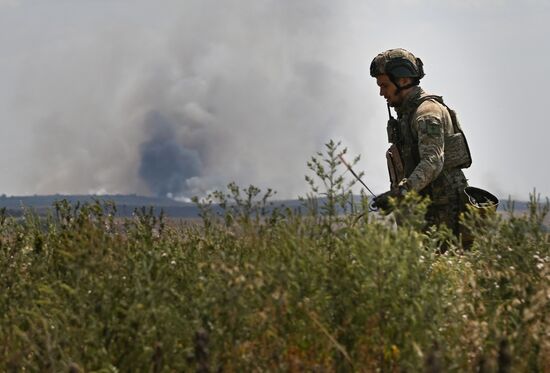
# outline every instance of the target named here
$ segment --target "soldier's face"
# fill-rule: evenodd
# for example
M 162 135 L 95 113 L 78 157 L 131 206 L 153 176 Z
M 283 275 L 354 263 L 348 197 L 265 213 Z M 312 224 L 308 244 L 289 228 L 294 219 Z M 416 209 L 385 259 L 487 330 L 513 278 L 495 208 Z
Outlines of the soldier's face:
M 393 107 L 400 106 L 403 101 L 403 91 L 397 92 L 397 86 L 391 82 L 388 76 L 384 74 L 385 75 L 380 75 L 376 77 L 377 84 L 380 90 L 379 92 L 380 96 L 383 96 L 389 104 L 389 105 Z

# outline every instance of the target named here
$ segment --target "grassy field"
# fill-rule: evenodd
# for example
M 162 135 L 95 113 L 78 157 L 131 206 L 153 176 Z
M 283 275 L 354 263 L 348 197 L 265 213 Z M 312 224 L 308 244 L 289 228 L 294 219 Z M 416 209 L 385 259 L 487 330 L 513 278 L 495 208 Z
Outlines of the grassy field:
M 368 214 L 366 203 L 355 205 L 336 177 L 333 184 L 321 174 L 328 187 L 316 191 L 328 200 L 326 205 L 318 206 L 313 195 L 305 199 L 301 214 L 282 208 L 267 208 L 271 191 L 263 195 L 253 186 L 243 190 L 231 184 L 226 192 L 219 192 L 200 202 L 202 220 L 193 223 L 168 224 L 148 210 L 137 211 L 133 218 L 116 219 L 115 205 L 104 203 L 76 206 L 60 201 L 46 220 L 28 212 L 22 220 L 0 214 L 0 371 L 89 372 L 150 371 L 154 372 L 207 371 L 240 372 L 244 371 L 475 372 L 550 372 L 550 241 L 540 226 L 547 212 L 533 197 L 530 213 L 522 216 L 470 213 L 464 219 L 477 237 L 473 248 L 465 253 L 446 228 L 421 231 L 426 202 L 411 194 L 394 211 L 404 222 L 396 229 L 391 215 L 385 218 Z M 221 203 L 224 211 L 212 210 L 213 203 Z M 337 206 L 345 213 L 334 213 Z

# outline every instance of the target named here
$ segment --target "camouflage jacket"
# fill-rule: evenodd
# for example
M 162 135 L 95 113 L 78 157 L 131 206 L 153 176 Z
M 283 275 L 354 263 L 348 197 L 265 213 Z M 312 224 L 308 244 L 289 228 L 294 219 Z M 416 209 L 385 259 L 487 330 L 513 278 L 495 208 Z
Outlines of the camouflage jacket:
M 418 104 L 422 97 L 428 95 L 419 87 L 415 87 L 406 98 L 403 104 L 396 108 L 400 130 L 400 137 L 396 143 L 403 160 L 405 179 L 399 184 L 403 184 L 410 190 L 415 190 L 424 194 L 433 194 L 431 188 L 426 188 L 437 180 L 450 175 L 454 179 L 462 186 L 466 184 L 464 176 L 460 169 L 447 170 L 443 173 L 445 157 L 445 139 L 454 133 L 453 122 L 449 110 L 441 103 L 433 99 L 426 100 Z M 446 180 L 439 180 L 438 184 L 449 186 L 455 186 L 456 182 L 447 177 Z

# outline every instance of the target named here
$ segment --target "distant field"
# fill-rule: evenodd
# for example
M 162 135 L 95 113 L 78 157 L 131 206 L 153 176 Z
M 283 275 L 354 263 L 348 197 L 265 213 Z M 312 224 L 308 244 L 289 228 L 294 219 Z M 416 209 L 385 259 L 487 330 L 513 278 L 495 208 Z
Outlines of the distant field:
M 117 214 L 120 216 L 131 216 L 135 210 L 144 207 L 153 207 L 156 212 L 164 211 L 168 216 L 175 217 L 198 217 L 198 210 L 195 204 L 186 202 L 181 202 L 168 198 L 153 197 L 133 195 L 46 195 L 42 196 L 14 196 L 8 197 L 4 196 L 0 197 L 0 207 L 4 207 L 15 214 L 21 214 L 24 208 L 31 208 L 40 214 L 42 214 L 51 209 L 56 201 L 66 200 L 72 204 L 83 203 L 92 203 L 95 201 L 112 201 L 117 207 Z M 292 208 L 296 208 L 302 205 L 302 202 L 297 199 L 292 200 L 270 201 L 274 206 L 283 205 Z M 514 201 L 515 212 L 522 213 L 528 210 L 528 202 L 522 201 Z M 507 207 L 507 201 L 503 199 L 499 207 L 499 211 L 504 211 Z M 355 199 L 360 202 L 360 197 L 356 195 Z
M 358 222 L 352 216 L 321 210 L 307 214 L 273 213 L 256 217 L 257 209 L 244 205 L 220 210 L 204 209 L 202 218 L 161 218 L 145 209 L 130 218 L 112 218 L 112 206 L 95 204 L 79 207 L 64 203 L 50 220 L 28 212 L 24 219 L 3 216 L 0 220 L 0 351 L 0 371 L 202 371 L 320 371 L 449 371 L 464 372 L 487 371 L 546 371 L 550 365 L 550 243 L 548 235 L 540 230 L 541 211 L 513 219 L 473 216 L 468 219 L 476 238 L 474 247 L 465 253 L 447 230 L 434 230 L 425 235 L 418 232 L 426 205 L 410 196 L 398 210 L 403 224 L 397 228 L 373 214 Z

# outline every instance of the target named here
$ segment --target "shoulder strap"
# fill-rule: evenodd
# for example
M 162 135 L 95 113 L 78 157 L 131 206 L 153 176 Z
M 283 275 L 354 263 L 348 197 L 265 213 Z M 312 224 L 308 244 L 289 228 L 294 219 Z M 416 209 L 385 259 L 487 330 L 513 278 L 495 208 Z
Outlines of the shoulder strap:
M 450 108 L 445 104 L 442 96 L 432 95 L 421 96 L 417 101 L 416 111 L 420 105 L 424 102 L 428 100 L 435 100 L 446 108 L 450 115 L 453 127 L 454 132 L 462 135 L 467 153 L 470 160 L 469 164 L 464 167 L 469 167 L 471 164 L 471 153 L 464 133 L 457 118 L 456 113 L 453 109 Z
M 428 100 L 432 100 L 436 101 L 445 107 L 448 111 L 450 115 L 454 131 L 462 133 L 464 135 L 456 116 L 456 113 L 450 108 L 446 105 L 444 101 L 442 96 L 432 95 L 428 95 L 421 97 L 417 100 L 417 104 L 416 109 L 424 102 Z

